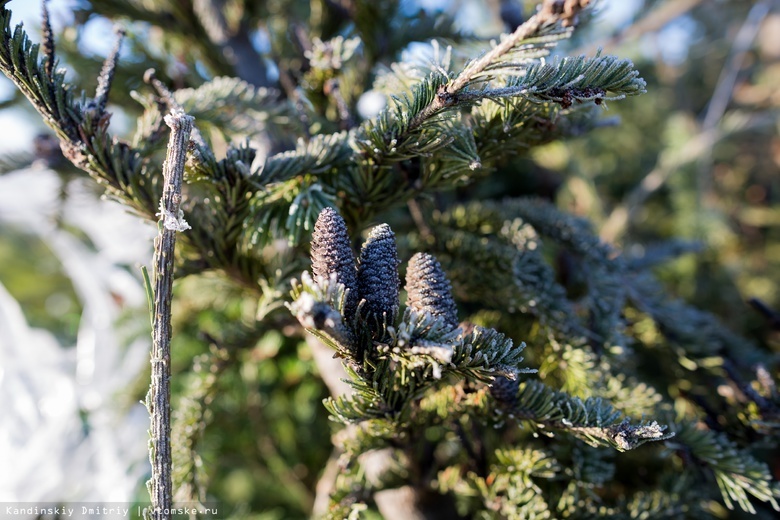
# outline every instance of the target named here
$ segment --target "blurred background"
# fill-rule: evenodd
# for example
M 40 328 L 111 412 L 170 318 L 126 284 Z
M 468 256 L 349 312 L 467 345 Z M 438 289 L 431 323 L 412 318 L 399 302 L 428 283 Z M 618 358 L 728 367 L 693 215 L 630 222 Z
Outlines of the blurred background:
M 562 208 L 592 220 L 604 239 L 631 250 L 674 238 L 697 244 L 698 250 L 664 266 L 659 273 L 672 293 L 716 314 L 733 329 L 780 352 L 780 325 L 770 309 L 780 309 L 780 119 L 780 14 L 777 1 L 699 0 L 603 0 L 601 13 L 556 52 L 570 54 L 612 53 L 632 59 L 648 84 L 646 95 L 609 104 L 600 129 L 581 137 L 537 148 L 512 163 L 519 173 L 516 195 L 531 193 L 554 197 Z M 148 468 L 146 411 L 143 405 L 150 343 L 149 314 L 139 265 L 150 265 L 155 225 L 137 219 L 116 203 L 101 198 L 101 189 L 62 160 L 57 143 L 29 104 L 4 77 L 0 81 L 0 461 L 13 471 L 0 472 L 0 501 L 84 501 L 121 502 L 144 501 Z M 224 435 L 206 435 L 200 448 L 216 496 L 267 519 L 305 517 L 314 500 L 313 489 L 330 453 L 329 426 L 321 400 L 326 394 L 308 349 L 299 336 L 269 329 L 256 337 L 241 337 L 252 345 L 241 352 L 239 367 L 220 375 L 231 390 L 208 413 Z M 112 131 L 127 137 L 141 108 L 129 94 L 143 88 L 142 72 L 152 65 L 169 85 L 183 88 L 225 72 L 187 61 L 161 28 L 149 23 L 115 18 L 117 1 L 52 0 L 49 5 L 58 54 L 73 83 L 92 95 L 102 61 L 113 47 L 115 21 L 128 30 L 110 103 Z M 176 284 L 174 371 L 188 372 L 176 381 L 174 392 L 200 381 L 189 369 L 195 356 L 208 355 L 208 331 L 230 323 L 252 321 L 259 303 L 214 276 L 182 279 Z M 509 16 L 533 13 L 534 2 L 450 0 L 404 1 L 410 16 L 450 14 L 459 30 L 481 41 L 503 32 Z M 32 35 L 40 34 L 41 8 L 37 2 L 13 1 L 9 7 Z M 267 56 L 273 51 L 274 19 L 252 31 L 253 45 Z M 368 95 L 360 108 L 366 118 L 384 104 Z M 475 187 L 491 195 L 489 181 Z M 271 80 L 279 74 L 269 65 Z

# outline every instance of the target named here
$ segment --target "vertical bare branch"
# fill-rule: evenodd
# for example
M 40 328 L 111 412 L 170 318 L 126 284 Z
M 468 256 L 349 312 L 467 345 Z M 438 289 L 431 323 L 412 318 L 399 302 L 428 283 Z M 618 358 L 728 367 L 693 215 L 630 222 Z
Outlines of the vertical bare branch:
M 160 219 L 158 236 L 155 240 L 155 250 L 153 342 L 151 360 L 151 381 L 147 404 L 151 417 L 150 457 L 152 465 L 152 477 L 148 485 L 153 510 L 147 515 L 154 520 L 169 520 L 172 501 L 172 482 L 171 478 L 172 464 L 171 454 L 170 375 L 171 305 L 176 232 L 189 228 L 183 219 L 180 211 L 182 182 L 187 149 L 194 119 L 178 109 L 164 118 L 171 130 L 166 159 L 163 167 L 164 179 L 163 193 L 160 206 Z
M 224 58 L 234 67 L 238 77 L 256 86 L 267 86 L 271 84 L 267 72 L 267 68 L 262 57 L 255 49 L 251 41 L 249 33 L 251 28 L 243 24 L 236 30 L 231 30 L 224 15 L 224 1 L 216 0 L 193 0 L 192 9 L 212 43 L 220 47 Z

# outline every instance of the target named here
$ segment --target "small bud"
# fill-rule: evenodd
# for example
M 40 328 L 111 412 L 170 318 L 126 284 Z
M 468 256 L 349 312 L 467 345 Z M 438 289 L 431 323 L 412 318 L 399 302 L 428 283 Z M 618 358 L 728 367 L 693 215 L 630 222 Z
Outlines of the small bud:
M 387 224 L 382 224 L 372 229 L 361 251 L 358 269 L 358 291 L 361 299 L 365 300 L 364 309 L 369 322 L 375 321 L 376 325 L 381 328 L 383 324 L 392 325 L 395 321 L 399 307 L 399 289 L 400 283 L 397 270 L 399 261 L 393 232 Z M 375 336 L 381 335 L 381 329 L 372 329 Z
M 458 327 L 457 307 L 451 295 L 451 286 L 440 264 L 434 256 L 426 253 L 416 253 L 409 261 L 406 277 L 407 305 L 414 310 L 420 312 L 428 312 L 435 317 L 444 319 L 453 330 Z
M 336 210 L 330 207 L 326 207 L 320 212 L 314 228 L 311 247 L 311 257 L 314 280 L 319 283 L 331 279 L 331 273 L 335 273 L 337 282 L 345 285 L 346 293 L 343 314 L 348 323 L 353 319 L 358 303 L 358 286 L 355 255 L 351 247 L 346 225 L 343 219 Z

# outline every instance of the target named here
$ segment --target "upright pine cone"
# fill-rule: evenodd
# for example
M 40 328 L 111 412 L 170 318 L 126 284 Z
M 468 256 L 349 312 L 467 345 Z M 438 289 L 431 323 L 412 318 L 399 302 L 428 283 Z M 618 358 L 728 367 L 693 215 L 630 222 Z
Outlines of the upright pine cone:
M 311 257 L 313 274 L 316 282 L 328 280 L 332 273 L 336 273 L 336 280 L 347 288 L 343 314 L 348 323 L 353 319 L 359 301 L 357 272 L 355 256 L 351 246 L 345 222 L 336 210 L 330 207 L 326 207 L 322 210 L 317 219 L 313 233 L 311 248 Z
M 420 312 L 426 311 L 439 318 L 443 318 L 451 329 L 457 328 L 459 324 L 456 305 L 451 295 L 451 286 L 440 264 L 433 255 L 426 253 L 416 253 L 409 261 L 406 277 L 407 305 L 414 310 Z
M 513 380 L 503 376 L 496 376 L 493 382 L 490 386 L 490 394 L 498 401 L 511 406 L 517 402 L 517 396 L 520 384 L 517 378 Z
M 363 246 L 361 251 L 358 268 L 358 291 L 361 299 L 365 300 L 364 308 L 366 317 L 371 325 L 376 324 L 379 328 L 384 323 L 393 324 L 399 309 L 399 289 L 400 283 L 397 270 L 399 261 L 393 232 L 387 224 L 382 224 L 373 228 Z M 373 329 L 374 337 L 381 335 L 381 330 Z

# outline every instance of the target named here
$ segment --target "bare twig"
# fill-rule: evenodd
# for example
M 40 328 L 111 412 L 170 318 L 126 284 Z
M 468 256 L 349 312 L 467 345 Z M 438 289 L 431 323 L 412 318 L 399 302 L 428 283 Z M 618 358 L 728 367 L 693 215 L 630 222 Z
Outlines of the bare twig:
M 662 4 L 650 11 L 637 21 L 629 25 L 623 30 L 603 40 L 592 43 L 578 49 L 571 54 L 580 54 L 591 55 L 600 49 L 606 53 L 626 41 L 635 40 L 644 34 L 658 31 L 672 21 L 685 14 L 702 3 L 711 3 L 711 0 L 674 0 Z
M 723 117 L 731 99 L 735 84 L 748 52 L 758 32 L 759 25 L 764 20 L 773 4 L 777 0 L 765 0 L 754 5 L 748 13 L 733 42 L 727 61 L 722 69 L 702 123 L 702 131 L 706 132 L 716 127 Z M 698 194 L 701 201 L 711 190 L 711 181 L 710 174 L 712 161 L 711 148 L 699 164 L 698 179 Z
M 165 106 L 167 111 L 174 112 L 182 111 L 183 109 L 180 104 L 176 101 L 173 93 L 156 75 L 156 71 L 152 68 L 145 70 L 144 77 L 144 82 L 153 86 L 157 92 L 160 100 Z M 209 147 L 198 128 L 193 126 L 191 130 L 193 141 L 202 147 Z
M 621 236 L 637 211 L 639 210 L 646 199 L 663 185 L 670 176 L 682 166 L 698 158 L 709 149 L 722 137 L 722 132 L 716 129 L 712 129 L 708 132 L 700 133 L 676 154 L 662 154 L 653 170 L 647 174 L 637 186 L 625 197 L 623 202 L 613 210 L 602 227 L 600 234 L 601 239 L 607 242 L 613 242 Z
M 230 29 L 223 13 L 223 2 L 215 0 L 193 0 L 192 5 L 193 10 L 199 21 L 212 43 L 220 48 L 226 61 L 234 67 L 237 76 L 255 86 L 267 86 L 271 84 L 267 72 L 267 68 L 261 55 L 255 50 L 248 33 L 249 28 L 242 25 L 235 31 Z
M 759 298 L 753 297 L 748 300 L 748 303 L 766 319 L 769 325 L 773 330 L 780 331 L 780 312 L 773 309 Z
M 705 130 L 714 127 L 721 119 L 730 100 L 739 72 L 742 68 L 746 55 L 752 44 L 758 32 L 758 27 L 767 15 L 773 3 L 777 3 L 776 0 L 765 0 L 754 5 L 749 12 L 734 40 L 727 62 L 722 70 L 705 115 L 702 125 Z
M 152 508 L 146 515 L 153 520 L 169 520 L 173 494 L 171 474 L 172 466 L 171 450 L 170 393 L 170 367 L 171 305 L 176 232 L 189 228 L 182 217 L 180 208 L 183 173 L 193 119 L 182 111 L 173 111 L 164 118 L 171 130 L 166 159 L 163 167 L 164 185 L 160 208 L 159 232 L 155 242 L 155 250 L 153 342 L 151 360 L 151 381 L 147 404 L 151 417 L 150 438 L 150 457 L 152 465 L 152 477 L 148 484 Z
M 623 234 L 633 217 L 650 195 L 659 189 L 680 167 L 693 161 L 706 161 L 714 145 L 727 134 L 728 130 L 720 128 L 718 124 L 722 118 L 731 95 L 744 55 L 754 38 L 758 23 L 765 17 L 774 0 L 767 0 L 754 6 L 747 17 L 732 48 L 732 57 L 722 74 L 699 133 L 675 154 L 662 154 L 656 165 L 610 214 L 600 233 L 601 238 L 608 242 L 614 242 Z M 708 169 L 702 167 L 699 178 L 699 195 L 707 183 L 703 177 Z M 681 9 L 689 4 L 691 8 L 699 2 L 687 0 L 685 5 L 677 6 Z

